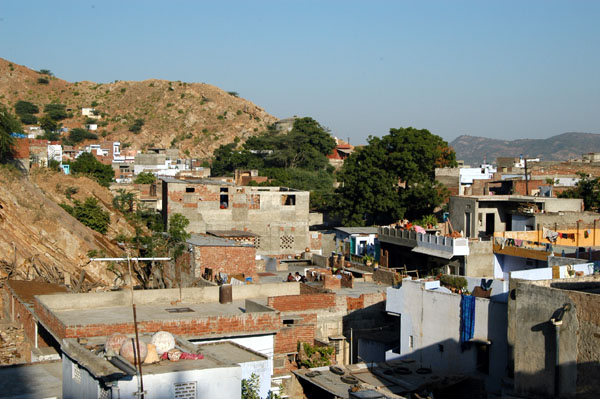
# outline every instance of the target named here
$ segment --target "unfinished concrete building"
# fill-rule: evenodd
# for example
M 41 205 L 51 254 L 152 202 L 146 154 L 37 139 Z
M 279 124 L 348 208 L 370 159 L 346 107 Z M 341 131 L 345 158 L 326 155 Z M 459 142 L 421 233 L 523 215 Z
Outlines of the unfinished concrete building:
M 450 219 L 454 230 L 464 232 L 463 236 L 469 238 L 488 238 L 493 236 L 494 232 L 535 230 L 538 223 L 547 223 L 552 218 L 558 217 L 562 223 L 570 218 L 576 220 L 586 217 L 583 211 L 583 200 L 575 198 L 550 198 L 526 196 L 498 195 L 491 195 L 487 196 L 452 196 L 449 203 Z
M 190 221 L 188 233 L 205 233 L 209 230 L 230 231 L 248 231 L 257 235 L 256 240 L 257 254 L 278 256 L 296 254 L 304 252 L 306 248 L 318 250 L 321 248 L 311 248 L 311 241 L 309 235 L 309 225 L 320 223 L 319 214 L 309 214 L 309 192 L 280 187 L 267 187 L 237 186 L 232 183 L 210 180 L 182 180 L 166 178 L 162 180 L 162 211 L 163 221 L 166 225 L 171 214 L 180 213 Z

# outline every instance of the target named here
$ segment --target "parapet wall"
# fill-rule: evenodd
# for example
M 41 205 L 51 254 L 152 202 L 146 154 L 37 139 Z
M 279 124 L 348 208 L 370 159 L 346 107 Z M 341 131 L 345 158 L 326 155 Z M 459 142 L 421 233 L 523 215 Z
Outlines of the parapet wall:
M 129 289 L 124 291 L 77 294 L 57 294 L 36 296 L 36 300 L 50 310 L 53 311 L 116 307 L 132 303 L 132 293 Z M 192 288 L 174 289 L 146 290 L 133 291 L 133 300 L 136 305 L 169 304 L 174 301 L 180 301 L 184 303 L 216 303 L 219 299 L 219 286 Z M 232 300 L 237 300 L 288 295 L 300 295 L 300 283 L 294 282 L 285 283 L 253 284 L 232 286 Z

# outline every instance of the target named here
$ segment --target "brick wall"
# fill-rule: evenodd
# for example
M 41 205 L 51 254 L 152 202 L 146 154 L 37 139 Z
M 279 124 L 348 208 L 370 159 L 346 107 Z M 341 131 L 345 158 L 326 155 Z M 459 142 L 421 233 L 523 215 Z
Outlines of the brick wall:
M 360 297 L 356 298 L 350 297 L 346 297 L 347 307 L 347 311 L 349 312 L 354 310 L 361 309 L 364 307 L 364 298 L 362 294 Z
M 374 271 L 373 276 L 373 281 L 379 283 L 392 286 L 394 283 L 394 275 L 397 273 L 392 269 L 385 268 L 383 267 L 379 267 L 378 269 Z
M 335 294 L 331 293 L 316 293 L 314 294 L 307 294 L 269 297 L 267 303 L 268 306 L 283 312 L 288 311 L 292 311 L 313 310 L 329 308 L 335 306 Z
M 300 294 L 310 294 L 327 293 L 327 291 L 321 288 L 312 286 L 305 284 L 302 283 L 299 285 L 300 289 Z
M 274 354 L 283 354 L 295 352 L 297 351 L 297 346 L 298 342 L 307 342 L 312 344 L 314 340 L 315 325 L 311 324 L 300 324 L 283 327 L 282 328 L 275 338 L 275 345 Z
M 323 283 L 323 287 L 327 289 L 337 290 L 341 288 L 341 279 L 339 279 L 335 276 L 331 275 L 324 275 Z
M 35 344 L 36 334 L 36 327 L 37 321 L 25 305 L 17 298 L 6 284 L 4 286 L 4 296 L 8 302 L 7 306 L 8 318 L 11 319 L 13 314 L 13 305 L 14 307 L 14 319 L 11 320 L 24 329 L 24 331 L 26 340 L 33 346 Z M 46 347 L 50 345 L 37 333 L 38 343 L 38 347 Z
M 30 153 L 29 140 L 27 139 L 15 139 L 14 148 L 13 146 L 14 153 L 13 155 L 15 159 L 29 159 Z
M 138 323 L 138 329 L 140 333 L 152 333 L 163 330 L 180 336 L 208 337 L 217 334 L 239 333 L 244 332 L 250 334 L 271 331 L 278 331 L 281 325 L 280 314 L 273 312 L 262 312 L 260 313 L 249 313 L 241 315 L 219 316 L 213 316 L 196 319 L 142 321 Z M 65 326 L 36 301 L 34 305 L 38 316 L 51 330 L 58 339 L 67 338 L 107 336 L 115 332 L 130 334 L 134 333 L 133 323 L 106 324 L 100 324 L 76 326 Z
M 215 276 L 220 271 L 229 274 L 244 274 L 245 277 L 252 277 L 255 281 L 257 278 L 256 249 L 252 247 L 241 246 L 237 247 L 203 247 L 197 246 L 195 249 L 195 264 L 197 271 L 199 267 L 203 273 L 207 267 L 212 269 Z
M 320 250 L 322 247 L 322 234 L 319 232 L 309 232 L 310 238 L 310 249 L 313 250 Z
M 34 312 L 40 321 L 59 342 L 66 337 L 66 326 L 55 317 L 46 307 L 41 304 L 36 300 L 34 300 L 33 305 Z

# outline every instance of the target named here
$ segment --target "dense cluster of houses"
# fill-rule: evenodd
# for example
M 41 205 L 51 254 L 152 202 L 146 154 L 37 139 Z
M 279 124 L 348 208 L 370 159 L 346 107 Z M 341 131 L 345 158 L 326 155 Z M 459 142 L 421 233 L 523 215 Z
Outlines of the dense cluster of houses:
M 435 171 L 437 176 L 453 190 L 445 221 L 435 226 L 413 226 L 407 222 L 388 226 L 324 228 L 322 216 L 309 211 L 309 192 L 286 188 L 249 185 L 250 180 L 259 181 L 256 171 L 237 171 L 233 179 L 213 178 L 196 163 L 180 160 L 174 151 L 158 149 L 143 154 L 122 150 L 118 142 L 99 143 L 76 150 L 46 143 L 45 153 L 40 143 L 29 139 L 27 160 L 72 159 L 83 151 L 92 152 L 102 163 L 114 165 L 116 181 L 124 187 L 136 173 L 150 171 L 160 177 L 154 184 L 134 186 L 140 200 L 160 212 L 165 223 L 173 213 L 181 213 L 190 220 L 185 267 L 192 283 L 173 289 L 137 290 L 126 284 L 106 292 L 67 294 L 64 286 L 8 280 L 3 285 L 4 317 L 22 325 L 32 347 L 30 360 L 62 359 L 63 398 L 88 397 L 107 398 L 140 394 L 142 380 L 148 397 L 193 398 L 220 394 L 239 398 L 242 381 L 259 375 L 259 394 L 262 399 L 274 392 L 282 397 L 299 398 L 501 397 L 594 396 L 598 389 L 600 323 L 596 315 L 600 308 L 600 265 L 598 213 L 584 212 L 582 199 L 556 198 L 556 178 L 571 186 L 577 180 L 572 176 L 557 177 L 550 183 L 527 173 L 524 159 L 499 160 L 496 165 Z M 148 345 L 151 336 L 161 330 L 173 334 L 179 352 L 191 355 L 175 361 L 169 357 L 143 366 L 143 371 L 121 356 L 106 356 L 106 341 L 115 331 Z M 351 149 L 343 142 L 331 158 L 342 159 Z M 302 276 L 302 281 L 288 281 L 289 274 Z M 132 304 L 138 312 L 132 319 Z

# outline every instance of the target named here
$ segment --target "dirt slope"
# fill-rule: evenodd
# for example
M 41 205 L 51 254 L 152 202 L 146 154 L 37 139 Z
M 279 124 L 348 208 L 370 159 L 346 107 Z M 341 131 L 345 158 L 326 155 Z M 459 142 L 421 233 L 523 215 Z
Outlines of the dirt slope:
M 59 283 L 64 280 L 66 274 L 73 280 L 77 280 L 82 269 L 86 270 L 88 288 L 95 286 L 112 286 L 116 275 L 107 270 L 107 264 L 96 262 L 90 263 L 87 254 L 91 249 L 109 256 L 122 256 L 123 252 L 112 238 L 119 233 L 133 233 L 132 229 L 120 214 L 111 208 L 112 197 L 107 189 L 100 186 L 95 182 L 85 177 L 76 178 L 47 170 L 34 171 L 29 177 L 22 177 L 4 167 L 0 167 L 0 246 L 0 277 L 7 277 L 7 271 L 13 270 L 12 278 L 29 279 L 40 279 Z M 58 203 L 63 202 L 70 203 L 65 194 L 65 189 L 70 186 L 79 187 L 79 192 L 71 197 L 83 200 L 89 196 L 95 196 L 111 213 L 111 228 L 105 237 L 83 225 L 60 207 Z
M 179 148 L 182 156 L 208 158 L 219 145 L 232 142 L 237 138 L 243 140 L 264 130 L 277 119 L 249 101 L 237 97 L 209 84 L 158 80 L 134 81 L 120 81 L 102 84 L 87 81 L 71 83 L 55 77 L 50 77 L 0 58 L 0 102 L 13 106 L 19 100 L 31 101 L 41 109 L 38 118 L 43 114 L 44 105 L 53 102 L 65 104 L 73 116 L 63 121 L 65 127 L 83 127 L 87 118 L 81 115 L 81 107 L 94 107 L 103 116 L 99 121 L 98 134 L 108 140 L 118 140 L 135 149 L 143 149 L 151 147 Z M 134 134 L 128 130 L 136 119 L 144 119 L 144 124 L 140 133 Z M 38 84 L 38 78 L 48 78 L 49 84 Z

